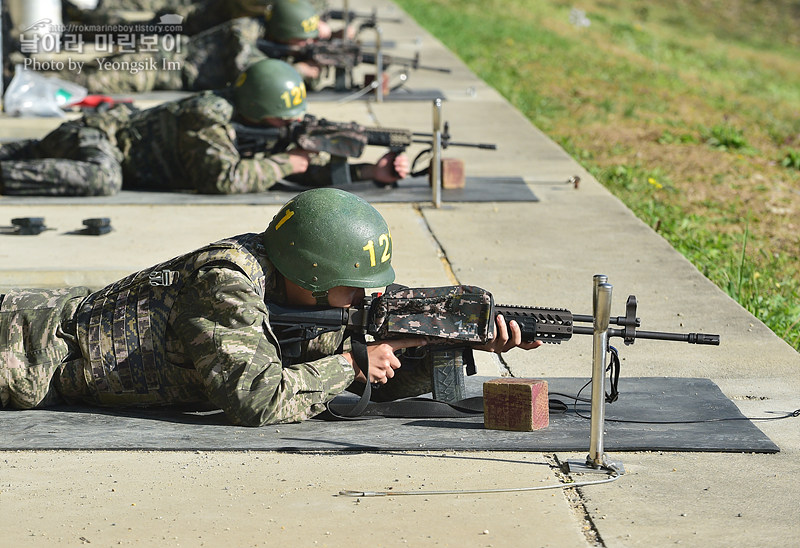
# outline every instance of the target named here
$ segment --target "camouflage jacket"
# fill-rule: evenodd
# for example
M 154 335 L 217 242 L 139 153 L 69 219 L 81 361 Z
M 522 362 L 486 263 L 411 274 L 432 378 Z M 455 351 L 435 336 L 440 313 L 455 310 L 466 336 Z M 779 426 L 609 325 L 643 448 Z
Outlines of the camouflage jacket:
M 123 189 L 170 190 L 191 190 L 207 194 L 234 194 L 266 191 L 278 181 L 289 175 L 292 169 L 286 152 L 269 155 L 258 154 L 251 158 L 242 158 L 235 145 L 236 135 L 231 123 L 234 118 L 234 109 L 228 90 L 203 92 L 178 101 L 173 101 L 142 111 L 132 111 L 122 104 L 105 113 L 89 115 L 84 118 L 86 125 L 102 129 L 113 139 L 123 155 Z M 329 156 L 318 154 L 312 161 L 315 166 L 302 176 L 293 176 L 292 180 L 308 186 L 325 186 L 331 184 L 330 169 L 326 167 L 330 160 Z
M 260 0 L 195 0 L 181 5 L 174 5 L 166 6 L 159 10 L 154 10 L 160 15 L 174 13 L 183 16 L 182 33 L 189 35 L 194 35 L 227 21 L 238 18 L 264 18 L 266 3 Z
M 340 355 L 333 355 L 341 342 L 341 332 L 312 341 L 300 363 L 282 363 L 280 350 L 270 328 L 266 300 L 284 301 L 283 285 L 265 253 L 260 234 L 247 234 L 224 240 L 134 274 L 90 295 L 80 303 L 71 321 L 65 322 L 64 329 L 80 346 L 80 352 L 66 357 L 53 374 L 53 384 L 64 400 L 111 406 L 142 405 L 146 406 L 209 401 L 223 410 L 232 423 L 253 426 L 302 420 L 323 412 L 325 403 L 346 389 L 354 377 L 353 367 Z M 6 364 L 0 358 L 0 374 Z

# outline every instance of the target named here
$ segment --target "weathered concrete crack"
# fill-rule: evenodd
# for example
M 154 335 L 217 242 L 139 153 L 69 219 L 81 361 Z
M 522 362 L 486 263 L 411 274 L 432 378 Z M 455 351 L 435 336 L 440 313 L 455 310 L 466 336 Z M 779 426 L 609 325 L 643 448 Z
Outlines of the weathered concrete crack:
M 453 284 L 457 285 L 461 283 L 455 273 L 451 263 L 443 246 L 436 236 L 422 210 L 422 206 L 419 204 L 414 204 L 414 208 L 417 213 L 435 248 L 438 256 L 448 277 Z
M 434 248 L 436 249 L 437 255 L 440 259 L 447 275 L 453 284 L 459 284 L 461 283 L 455 273 L 452 265 L 442 244 L 433 231 L 425 216 L 421 206 L 418 204 L 414 204 L 414 208 L 417 213 L 422 224 L 431 240 Z M 509 363 L 507 363 L 501 354 L 495 354 L 498 364 L 498 368 L 503 376 L 515 377 Z
M 564 495 L 573 512 L 580 524 L 582 532 L 587 541 L 588 545 L 594 548 L 605 548 L 606 545 L 590 513 L 587 508 L 583 492 L 583 488 L 573 488 L 563 489 Z M 563 472 L 563 463 L 556 454 L 551 456 L 545 455 L 545 457 L 552 460 L 552 466 L 555 471 L 555 475 L 563 482 L 575 480 L 567 473 Z

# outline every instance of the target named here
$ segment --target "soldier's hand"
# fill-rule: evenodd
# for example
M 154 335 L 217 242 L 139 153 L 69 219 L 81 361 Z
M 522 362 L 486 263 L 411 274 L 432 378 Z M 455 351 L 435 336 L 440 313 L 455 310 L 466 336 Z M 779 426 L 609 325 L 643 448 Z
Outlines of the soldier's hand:
M 319 21 L 318 26 L 318 40 L 329 40 L 332 36 L 332 30 L 329 24 L 325 21 Z
M 321 73 L 321 67 L 315 63 L 305 62 L 300 62 L 294 63 L 294 67 L 301 76 L 305 79 L 315 79 L 319 77 Z
M 521 330 L 517 322 L 513 320 L 507 324 L 502 315 L 498 314 L 495 320 L 496 323 L 495 336 L 491 341 L 484 345 L 474 348 L 490 352 L 499 353 L 505 352 L 513 348 L 520 348 L 526 350 L 537 348 L 542 345 L 541 341 L 526 342 L 522 343 L 522 335 Z
M 400 367 L 401 363 L 395 352 L 407 348 L 425 346 L 426 340 L 422 338 L 410 338 L 376 342 L 367 345 L 367 354 L 369 362 L 369 382 L 374 383 L 385 384 L 388 380 L 394 376 L 394 370 Z M 356 372 L 356 376 L 355 380 L 366 382 L 363 374 L 355 363 L 351 353 L 344 353 L 343 356 L 351 362 Z
M 349 25 L 345 28 L 340 29 L 336 31 L 332 31 L 332 29 L 328 23 L 321 20 L 318 27 L 319 33 L 319 40 L 341 39 L 354 40 L 356 37 L 358 29 L 353 25 Z M 324 30 L 323 26 L 326 27 Z
M 407 155 L 394 153 L 390 152 L 381 157 L 375 165 L 373 179 L 380 183 L 391 184 L 408 176 L 409 172 L 409 161 Z
M 304 173 L 308 170 L 309 164 L 309 152 L 302 149 L 292 149 L 287 152 L 292 168 L 292 173 Z

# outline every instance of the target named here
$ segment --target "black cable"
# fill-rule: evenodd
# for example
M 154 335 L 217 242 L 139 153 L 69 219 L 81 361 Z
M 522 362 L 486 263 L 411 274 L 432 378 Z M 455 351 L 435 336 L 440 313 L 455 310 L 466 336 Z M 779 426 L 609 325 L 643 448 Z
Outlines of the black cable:
M 691 424 L 741 420 L 760 421 L 779 420 L 794 417 L 800 417 L 800 409 L 780 416 L 772 417 L 727 417 L 710 419 L 679 421 L 653 421 L 614 419 L 605 418 L 605 422 L 612 422 L 634 424 L 662 424 L 666 425 L 673 424 Z M 611 363 L 606 370 L 610 372 L 611 394 L 606 394 L 606 402 L 610 403 L 618 399 L 619 393 L 617 389 L 620 371 L 620 364 L 617 349 L 610 345 L 610 351 L 612 355 Z M 591 379 L 583 385 L 575 396 L 554 392 L 550 395 L 558 395 L 573 399 L 573 410 L 577 416 L 585 419 L 590 420 L 591 416 L 584 415 L 579 412 L 577 408 L 577 402 L 591 403 L 590 399 L 579 397 L 584 389 L 591 384 Z M 558 400 L 553 400 L 559 403 Z
M 727 417 L 711 419 L 679 421 L 641 421 L 633 420 L 613 419 L 605 418 L 605 422 L 611 422 L 637 424 L 651 424 L 658 425 L 662 424 L 666 425 L 673 424 L 689 424 L 706 423 L 743 420 L 757 421 L 776 420 L 800 416 L 800 409 L 799 409 L 781 416 L 773 417 Z M 582 418 L 590 419 L 591 417 L 578 414 Z

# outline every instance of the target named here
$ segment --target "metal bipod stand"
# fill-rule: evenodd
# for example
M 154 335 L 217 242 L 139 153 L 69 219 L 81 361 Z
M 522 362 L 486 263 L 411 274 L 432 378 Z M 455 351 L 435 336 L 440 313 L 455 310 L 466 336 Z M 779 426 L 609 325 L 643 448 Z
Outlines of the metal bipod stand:
M 433 110 L 432 153 L 430 163 L 430 172 L 432 187 L 432 198 L 433 206 L 437 209 L 441 207 L 442 177 L 442 98 L 436 98 L 433 102 Z
M 383 85 L 384 85 L 383 76 L 384 68 L 382 46 L 382 30 L 380 26 L 376 24 L 374 30 L 376 34 L 376 67 L 375 80 L 378 84 L 375 90 L 377 103 L 382 103 L 384 99 L 384 94 Z
M 567 460 L 567 468 L 569 472 L 611 473 L 619 475 L 624 474 L 624 468 L 620 462 L 607 461 L 604 451 L 605 395 L 605 377 L 607 357 L 609 350 L 609 330 L 612 292 L 613 286 L 609 284 L 607 276 L 598 274 L 593 277 L 593 345 L 590 447 L 585 461 L 580 461 L 573 459 Z

